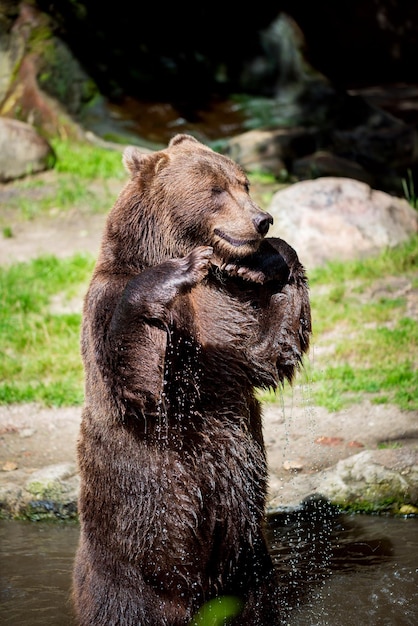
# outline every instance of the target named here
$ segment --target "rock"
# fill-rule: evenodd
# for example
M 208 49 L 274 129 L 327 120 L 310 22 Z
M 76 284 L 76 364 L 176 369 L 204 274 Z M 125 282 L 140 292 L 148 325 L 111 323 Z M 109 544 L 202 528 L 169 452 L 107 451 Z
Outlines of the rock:
M 377 253 L 387 247 L 395 246 L 406 240 L 413 234 L 418 232 L 418 212 L 411 207 L 406 200 L 394 197 L 382 191 L 374 190 L 366 184 L 352 179 L 327 177 L 297 183 L 277 192 L 271 201 L 268 211 L 274 218 L 274 223 L 269 232 L 269 236 L 277 236 L 284 239 L 297 250 L 302 262 L 309 268 L 334 260 L 341 261 L 364 257 Z
M 18 514 L 29 519 L 62 518 L 68 519 L 76 516 L 79 485 L 79 480 L 76 463 L 59 463 L 61 464 L 50 465 L 34 472 L 26 482 L 20 498 Z
M 18 466 L 16 462 L 12 461 L 6 461 L 1 468 L 2 471 L 6 472 L 10 472 L 15 470 L 18 469 Z
M 317 131 L 313 129 L 307 129 L 298 127 L 288 129 L 280 128 L 272 130 L 254 130 L 235 136 L 228 141 L 223 150 L 225 154 L 241 165 L 247 171 L 264 171 L 279 177 L 286 173 L 293 159 L 311 153 L 315 148 Z
M 337 177 L 350 178 L 364 182 L 372 186 L 374 182 L 374 177 L 371 173 L 366 171 L 361 165 L 354 161 L 346 158 L 340 157 L 326 150 L 321 150 L 295 160 L 293 164 L 292 172 L 298 180 L 315 179 L 321 177 Z
M 76 515 L 79 480 L 77 470 L 76 446 L 81 418 L 81 407 L 49 408 L 34 404 L 0 406 L 0 467 L 4 467 L 10 460 L 18 466 L 12 471 L 0 471 L 0 517 L 39 519 L 73 519 Z
M 269 474 L 269 492 L 268 505 L 270 510 L 299 506 L 300 501 L 318 492 L 334 503 L 349 509 L 351 504 L 357 511 L 364 504 L 364 510 L 377 513 L 382 509 L 382 500 L 367 501 L 365 496 L 371 494 L 371 489 L 367 492 L 370 476 L 383 468 L 382 473 L 388 472 L 393 475 L 391 482 L 393 501 L 388 501 L 386 510 L 402 514 L 400 508 L 405 505 L 418 506 L 418 440 L 416 427 L 418 411 L 402 411 L 398 408 L 387 404 L 378 405 L 364 399 L 361 404 L 356 404 L 336 412 L 331 412 L 322 407 L 304 406 L 300 395 L 281 409 L 276 405 L 264 406 L 264 424 Z M 363 466 L 357 471 L 358 477 L 355 487 L 357 494 L 363 494 L 364 500 L 352 501 L 346 479 L 340 478 L 344 472 L 348 473 L 347 465 L 338 465 L 343 461 L 351 462 L 356 467 Z M 288 469 L 288 461 L 300 463 L 303 467 L 298 471 Z M 352 444 L 359 441 L 363 447 Z M 284 420 L 278 419 L 284 413 Z M 409 491 L 410 499 L 405 499 Z
M 295 115 L 286 117 L 283 102 L 285 95 L 292 100 L 289 90 L 285 90 L 280 96 L 258 105 L 261 110 L 265 109 L 263 116 L 259 115 L 258 128 L 228 139 L 222 151 L 238 162 L 248 171 L 265 171 L 281 179 L 285 173 L 290 178 L 299 180 L 330 176 L 353 178 L 380 189 L 399 195 L 403 194 L 403 180 L 409 175 L 415 178 L 418 164 L 418 130 L 412 125 L 408 124 L 359 96 L 342 93 L 331 102 L 326 103 L 323 116 L 306 118 Z M 308 110 L 317 109 L 311 97 L 306 96 Z M 293 94 L 293 108 L 302 107 L 297 95 Z M 283 119 L 275 111 L 276 107 L 280 111 Z M 252 106 L 257 105 L 254 99 Z
M 18 2 L 8 2 L 2 1 L 0 11 L 1 16 L 0 23 L 0 103 L 2 103 L 8 91 L 10 84 L 10 78 L 13 74 L 14 69 L 21 59 L 22 53 L 22 46 L 20 40 L 15 37 L 12 28 L 13 23 L 17 18 L 19 11 Z
M 418 499 L 418 451 L 401 449 L 391 450 L 365 450 L 349 458 L 339 461 L 331 471 L 325 473 L 318 485 L 320 493 L 334 502 L 343 502 L 344 506 L 363 505 L 378 510 L 379 506 L 387 506 L 393 499 L 399 509 L 404 505 L 415 505 Z
M 362 164 L 373 172 L 385 172 L 388 168 L 400 171 L 417 163 L 418 153 L 418 134 L 416 128 L 403 122 L 385 111 L 369 103 L 360 96 L 347 96 L 344 103 L 339 112 L 339 116 L 332 133 L 332 145 L 336 154 L 343 155 Z
M 51 146 L 44 138 L 39 135 L 33 127 L 26 123 L 11 119 L 0 117 L 0 182 L 5 182 L 31 174 L 49 169 L 55 164 L 55 154 Z
M 44 499 L 49 499 L 68 491 L 69 482 L 76 474 L 76 468 L 75 464 L 69 463 L 61 463 L 59 464 L 49 465 L 34 472 L 25 484 L 26 491 L 30 493 L 32 497 Z
M 263 54 L 246 63 L 241 78 L 244 92 L 268 95 L 274 97 L 269 106 L 264 102 L 270 117 L 270 124 L 276 126 L 305 126 L 310 127 L 326 123 L 339 98 L 337 92 L 328 79 L 309 62 L 304 35 L 295 20 L 285 12 L 280 12 L 264 31 L 260 31 L 260 41 Z M 263 110 L 263 101 L 260 100 L 261 110 Z
M 284 461 L 283 465 L 283 469 L 287 471 L 289 471 L 298 472 L 303 470 L 303 463 L 300 461 L 291 459 L 289 460 Z
M 84 132 L 76 118 L 81 118 L 84 112 L 91 111 L 101 102 L 95 83 L 85 72 L 66 44 L 53 35 L 53 26 L 50 18 L 33 5 L 24 2 L 18 4 L 13 25 L 0 21 L 0 56 L 5 56 L 0 62 L 2 73 L 0 80 L 0 115 L 25 121 L 43 132 L 46 136 L 68 138 L 83 140 Z

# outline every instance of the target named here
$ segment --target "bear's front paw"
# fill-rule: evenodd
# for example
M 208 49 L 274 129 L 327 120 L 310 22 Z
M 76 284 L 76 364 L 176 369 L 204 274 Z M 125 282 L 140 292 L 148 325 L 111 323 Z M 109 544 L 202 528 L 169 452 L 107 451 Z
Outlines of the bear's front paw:
M 183 265 L 184 277 L 185 281 L 183 286 L 190 287 L 195 285 L 202 281 L 207 274 L 210 266 L 210 261 L 213 255 L 213 248 L 209 246 L 200 246 L 191 251 L 190 253 L 181 259 L 181 264 Z

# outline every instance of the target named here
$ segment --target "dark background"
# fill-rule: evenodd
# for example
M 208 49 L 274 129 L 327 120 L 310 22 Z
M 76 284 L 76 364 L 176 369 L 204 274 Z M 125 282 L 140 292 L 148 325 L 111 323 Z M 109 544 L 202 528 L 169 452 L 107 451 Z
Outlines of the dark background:
M 303 33 L 306 43 L 306 55 L 312 65 L 330 79 L 335 85 L 345 89 L 381 83 L 402 82 L 418 82 L 417 68 L 418 52 L 418 2 L 389 0 L 318 0 L 311 2 L 296 0 L 277 2 L 260 1 L 252 5 L 215 0 L 210 3 L 149 2 L 141 3 L 130 0 L 111 2 L 60 0 L 37 0 L 38 6 L 53 17 L 57 35 L 64 39 L 103 92 L 114 100 L 123 94 L 141 98 L 176 100 L 203 100 L 211 95 L 257 91 L 270 96 L 279 68 L 263 70 L 267 74 L 255 86 L 244 81 L 245 68 L 253 59 L 272 55 L 261 43 L 260 34 L 282 11 L 292 16 Z

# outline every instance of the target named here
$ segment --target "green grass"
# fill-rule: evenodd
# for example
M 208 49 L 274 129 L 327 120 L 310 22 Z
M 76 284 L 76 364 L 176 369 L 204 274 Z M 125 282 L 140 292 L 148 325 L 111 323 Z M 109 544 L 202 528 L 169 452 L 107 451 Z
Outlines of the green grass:
M 81 314 L 68 311 L 57 312 L 52 305 L 57 295 L 63 304 L 75 296 L 81 297 L 87 286 L 94 262 L 91 257 L 78 255 L 64 261 L 53 257 L 43 257 L 27 263 L 16 264 L 0 269 L 0 403 L 27 402 L 39 402 L 49 405 L 69 405 L 81 403 L 83 398 L 83 373 L 79 350 L 79 341 Z M 2 231 L 3 237 L 13 237 L 13 229 L 7 221 L 10 214 L 15 221 L 17 215 L 22 219 L 32 219 L 42 214 L 76 210 L 87 211 L 108 210 L 114 201 L 114 195 L 107 188 L 107 181 L 126 179 L 121 152 L 104 149 L 87 144 L 79 144 L 55 139 L 52 143 L 57 156 L 53 177 L 47 175 L 31 177 L 14 183 L 4 205 L 0 207 L 4 212 Z
M 312 310 L 314 323 L 313 354 L 306 362 L 304 378 L 311 383 L 313 401 L 334 411 L 367 397 L 373 402 L 380 403 L 393 402 L 403 409 L 418 409 L 418 321 L 407 316 L 406 298 L 387 289 L 383 295 L 374 295 L 373 285 L 386 276 L 409 276 L 413 286 L 418 276 L 418 236 L 397 249 L 387 250 L 377 257 L 355 262 L 330 264 L 313 272 L 310 279 Z M 325 349 L 325 356 L 315 357 L 315 347 Z
M 418 236 L 406 245 L 386 251 L 378 257 L 359 262 L 332 264 L 313 272 L 310 280 L 312 308 L 314 324 L 313 349 L 300 376 L 304 384 L 309 384 L 312 401 L 334 411 L 368 396 L 372 402 L 383 403 L 392 402 L 404 409 L 418 409 L 418 322 L 406 315 L 406 298 L 385 291 L 384 296 L 374 297 L 373 285 L 385 275 L 417 277 Z M 25 402 L 32 401 L 52 405 L 81 404 L 83 395 L 83 375 L 79 349 L 81 313 L 73 313 L 54 309 L 52 302 L 58 295 L 62 304 L 84 294 L 95 261 L 89 256 L 78 255 L 62 261 L 54 257 L 44 257 L 0 269 L 0 341 L 3 349 L 0 364 L 0 403 Z M 273 396 L 266 394 L 264 399 L 272 402 Z M 320 349 L 325 349 L 325 355 L 321 356 Z
M 312 287 L 320 285 L 340 285 L 346 281 L 353 280 L 360 280 L 364 282 L 363 287 L 368 285 L 371 281 L 379 279 L 387 275 L 397 276 L 410 271 L 417 271 L 418 267 L 418 238 L 414 236 L 405 243 L 396 247 L 386 249 L 376 256 L 357 261 L 331 262 L 322 267 L 317 268 L 310 273 L 310 283 Z
M 2 347 L 0 362 L 0 404 L 20 402 L 39 402 L 49 405 L 69 405 L 81 403 L 83 398 L 83 372 L 79 353 L 80 313 L 54 312 L 51 303 L 52 297 L 58 294 L 63 304 L 84 293 L 93 265 L 93 260 L 87 256 L 77 255 L 70 259 L 60 260 L 54 257 L 43 257 L 27 263 L 19 263 L 6 268 L 0 268 L 0 343 Z
M 57 155 L 57 161 L 54 169 L 59 173 L 71 174 L 79 179 L 87 180 L 98 179 L 123 178 L 127 176 L 122 167 L 122 153 L 117 150 L 110 150 L 84 143 L 67 142 L 59 139 L 52 140 L 52 145 Z
M 414 179 L 413 178 L 412 171 L 409 169 L 407 172 L 407 177 L 402 180 L 402 185 L 405 197 L 408 202 L 413 208 L 418 209 L 418 197 L 415 191 Z
M 113 180 L 122 181 L 126 180 L 127 176 L 122 164 L 122 153 L 117 150 L 108 150 L 85 143 L 68 142 L 56 139 L 51 141 L 57 157 L 54 169 L 53 181 L 47 176 L 43 177 L 39 175 L 14 182 L 13 188 L 15 193 L 7 198 L 7 209 L 13 209 L 14 218 L 17 214 L 25 220 L 34 218 L 39 215 L 77 209 L 92 211 L 108 210 L 114 201 L 114 194 L 109 188 L 109 182 Z M 11 227 L 7 224 L 2 226 L 3 234 Z

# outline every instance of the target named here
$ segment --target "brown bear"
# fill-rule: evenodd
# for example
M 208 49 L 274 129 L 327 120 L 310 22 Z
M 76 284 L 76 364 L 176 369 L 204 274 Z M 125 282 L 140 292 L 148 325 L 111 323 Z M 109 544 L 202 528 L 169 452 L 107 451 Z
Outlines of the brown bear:
M 287 378 L 290 382 L 308 346 L 311 328 L 307 278 L 294 250 L 282 240 L 264 238 L 273 219 L 250 199 L 247 176 L 237 164 L 187 135 L 176 135 L 166 149 L 145 155 L 129 146 L 122 157 L 131 177 L 109 214 L 98 259 L 85 300 L 81 343 L 85 372 L 85 400 L 78 450 L 81 481 L 79 504 L 81 535 L 74 568 L 74 602 L 79 624 L 86 626 L 186 626 L 206 601 L 225 595 L 239 598 L 242 611 L 231 624 L 270 626 L 280 622 L 277 580 L 264 535 L 267 472 L 258 389 L 276 388 Z

